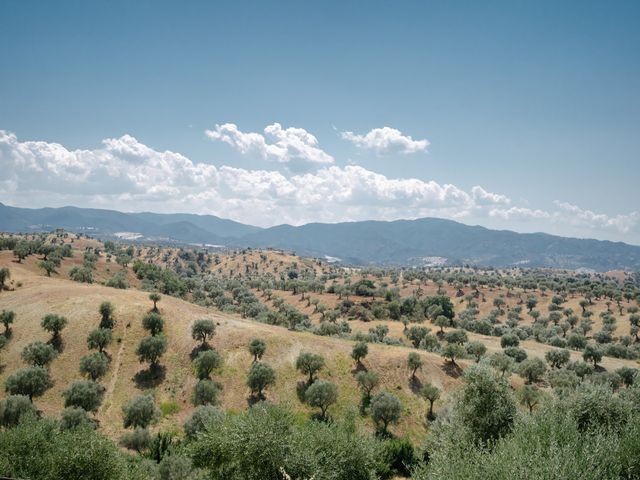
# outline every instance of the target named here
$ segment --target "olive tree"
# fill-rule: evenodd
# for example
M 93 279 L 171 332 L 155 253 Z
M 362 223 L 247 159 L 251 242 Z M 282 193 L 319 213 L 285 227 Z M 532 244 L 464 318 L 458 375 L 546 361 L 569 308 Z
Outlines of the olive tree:
M 35 407 L 27 395 L 10 395 L 0 401 L 0 427 L 12 427 L 18 425 L 20 419 L 26 416 L 31 415 L 35 416 L 37 412 Z
M 538 357 L 527 359 L 520 363 L 517 369 L 517 373 L 526 380 L 526 383 L 529 384 L 539 381 L 544 374 L 546 370 L 546 366 L 544 362 L 539 358 Z
M 167 349 L 167 340 L 165 336 L 161 335 L 151 336 L 143 338 L 139 343 L 136 350 L 136 354 L 140 362 L 145 362 L 149 363 L 151 367 L 156 367 L 160 359 Z
M 269 386 L 274 384 L 276 380 L 276 374 L 274 369 L 267 364 L 259 362 L 252 365 L 249 371 L 247 379 L 247 385 L 250 389 L 252 394 L 259 398 L 264 398 L 264 390 Z
M 380 381 L 378 374 L 372 371 L 359 371 L 356 376 L 356 380 L 360 389 L 362 394 L 361 407 L 362 411 L 366 410 L 369 406 L 371 401 L 371 396 L 373 389 L 378 386 Z
M 147 428 L 150 424 L 155 422 L 159 417 L 160 413 L 156 407 L 153 398 L 149 395 L 139 395 L 128 402 L 122 407 L 123 415 L 123 424 L 124 428 Z
M 52 385 L 48 372 L 44 367 L 29 367 L 18 370 L 8 377 L 5 383 L 5 390 L 11 395 L 26 395 L 32 401 L 34 397 L 38 397 L 44 394 Z
M 80 372 L 91 380 L 96 381 L 105 375 L 108 369 L 109 362 L 108 357 L 103 353 L 97 352 L 93 352 L 83 356 L 80 360 Z
M 164 325 L 164 321 L 162 317 L 157 313 L 153 312 L 145 315 L 142 320 L 143 328 L 147 330 L 153 336 L 160 334 L 163 330 Z
M 388 436 L 388 427 L 390 424 L 397 423 L 400 418 L 402 410 L 402 406 L 400 400 L 393 394 L 386 392 L 382 392 L 373 397 L 371 404 L 371 415 L 380 433 L 384 436 Z
M 545 358 L 547 362 L 553 368 L 561 368 L 569 362 L 570 358 L 570 352 L 564 348 L 559 350 L 555 349 L 554 350 L 550 350 L 545 353 Z
M 585 348 L 583 354 L 583 358 L 585 362 L 592 362 L 594 367 L 597 367 L 598 363 L 602 360 L 603 352 L 601 348 L 597 346 L 592 344 L 588 344 Z
M 420 390 L 420 394 L 425 400 L 429 401 L 429 410 L 427 414 L 427 420 L 434 420 L 435 416 L 433 411 L 434 403 L 439 399 L 441 394 L 440 390 L 434 385 L 430 383 L 426 383 Z
M 409 352 L 407 360 L 407 365 L 411 372 L 411 379 L 416 380 L 416 374 L 417 370 L 421 369 L 423 365 L 422 359 L 418 353 L 414 352 Z
M 351 356 L 355 361 L 357 365 L 361 365 L 361 361 L 367 356 L 368 352 L 368 346 L 366 342 L 358 342 L 354 344 L 351 354 Z
M 467 343 L 466 348 L 467 352 L 471 355 L 476 358 L 476 363 L 479 362 L 486 353 L 487 349 L 486 345 L 480 341 L 472 341 Z
M 493 370 L 481 364 L 474 364 L 467 368 L 464 375 L 464 383 L 454 407 L 457 417 L 472 435 L 474 440 L 480 444 L 486 444 L 506 434 L 511 430 L 516 413 L 516 407 L 510 387 L 504 379 L 497 376 Z
M 99 327 L 102 329 L 112 329 L 115 325 L 115 321 L 113 316 L 115 308 L 112 303 L 106 301 L 101 303 L 99 307 L 99 311 L 101 318 Z
M 262 357 L 266 351 L 266 341 L 257 338 L 250 341 L 249 346 L 248 345 L 249 352 L 253 357 L 253 363 L 257 363 Z
M 214 405 L 218 403 L 218 399 L 221 389 L 220 385 L 213 381 L 208 379 L 202 379 L 195 385 L 192 401 L 195 406 L 209 404 Z
M 53 361 L 57 355 L 56 350 L 49 344 L 40 341 L 36 341 L 29 344 L 24 348 L 21 354 L 23 361 L 31 366 L 44 367 L 48 366 Z
M 324 358 L 319 355 L 307 352 L 301 352 L 296 360 L 296 369 L 302 373 L 308 375 L 308 379 L 307 384 L 310 385 L 314 382 L 316 373 L 320 371 L 325 364 Z
M 9 268 L 5 267 L 1 267 L 3 268 L 0 268 L 0 293 L 5 287 L 6 281 L 10 278 L 11 274 Z
M 318 380 L 311 385 L 306 391 L 305 396 L 306 403 L 312 407 L 320 408 L 320 417 L 325 420 L 326 418 L 327 409 L 337 401 L 338 392 L 336 385 L 328 381 Z
M 149 299 L 153 302 L 153 307 L 152 311 L 155 312 L 157 312 L 158 311 L 157 304 L 161 299 L 161 295 L 155 292 L 154 292 L 149 295 Z
M 91 418 L 86 410 L 82 408 L 73 406 L 63 409 L 61 413 L 60 426 L 62 430 L 73 430 L 79 428 L 87 428 L 96 429 L 96 422 Z
M 73 382 L 67 389 L 63 391 L 62 395 L 65 401 L 65 407 L 77 407 L 89 412 L 96 412 L 100 405 L 101 405 L 105 389 L 102 385 L 92 380 L 83 380 Z
M 107 328 L 100 328 L 91 331 L 87 338 L 87 344 L 88 348 L 93 349 L 97 349 L 99 353 L 103 353 L 104 349 L 112 343 L 112 331 Z
M 204 347 L 207 345 L 208 340 L 212 339 L 215 334 L 216 328 L 215 324 L 212 320 L 208 319 L 201 319 L 195 321 L 191 328 L 191 334 L 193 339 L 201 342 L 201 346 Z
M 534 385 L 530 385 L 528 384 L 523 386 L 517 393 L 518 400 L 520 404 L 525 406 L 529 409 L 529 413 L 532 413 L 534 408 L 538 405 L 541 400 L 542 396 L 541 391 Z
M 194 361 L 194 365 L 198 379 L 209 379 L 212 371 L 220 367 L 222 363 L 222 359 L 218 352 L 214 350 L 205 350 L 207 351 L 200 352 Z
M 60 339 L 60 334 L 67 324 L 68 320 L 64 317 L 56 314 L 47 314 L 42 320 L 41 325 L 43 329 L 51 333 L 52 337 L 52 341 L 54 342 Z
M 5 336 L 9 333 L 11 329 L 11 325 L 14 323 L 16 315 L 15 312 L 8 310 L 3 310 L 0 314 L 0 321 L 4 326 L 5 332 Z

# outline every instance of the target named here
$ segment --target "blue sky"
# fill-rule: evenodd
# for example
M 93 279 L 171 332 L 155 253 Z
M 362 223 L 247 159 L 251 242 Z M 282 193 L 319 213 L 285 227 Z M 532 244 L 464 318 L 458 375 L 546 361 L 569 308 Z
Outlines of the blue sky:
M 0 202 L 24 206 L 79 204 L 122 209 L 211 213 L 259 225 L 434 215 L 491 227 L 640 242 L 640 83 L 640 2 L 539 1 L 437 2 L 56 2 L 4 1 L 0 43 L 3 68 L 0 77 L 0 160 L 6 167 L 0 175 Z M 300 129 L 315 137 L 314 147 L 332 160 L 321 164 L 299 149 L 300 133 Z M 237 126 L 230 138 L 206 134 L 227 123 Z M 281 127 L 280 144 L 264 129 L 277 122 Z M 364 135 L 371 132 L 392 142 L 383 148 Z M 427 148 L 405 149 L 408 139 L 430 142 Z M 353 132 L 361 141 L 345 139 L 343 132 Z

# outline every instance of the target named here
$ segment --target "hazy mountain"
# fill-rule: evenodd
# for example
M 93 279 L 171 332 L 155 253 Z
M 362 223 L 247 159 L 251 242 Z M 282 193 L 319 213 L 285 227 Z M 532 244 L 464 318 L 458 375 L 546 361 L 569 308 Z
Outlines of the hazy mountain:
M 108 236 L 121 232 L 131 232 L 140 234 L 149 239 L 167 239 L 189 243 L 200 243 L 221 244 L 228 243 L 228 239 L 245 235 L 261 229 L 209 215 L 136 213 L 126 213 L 110 210 L 70 207 L 31 209 L 11 207 L 0 204 L 0 231 L 21 232 L 49 230 L 55 228 L 63 228 L 73 231 L 82 231 L 99 235 Z
M 150 240 L 168 240 L 186 243 L 221 244 L 232 246 L 271 247 L 290 250 L 302 255 L 336 257 L 347 263 L 362 264 L 423 265 L 437 260 L 451 264 L 466 263 L 483 266 L 496 266 L 551 267 L 572 269 L 585 268 L 603 271 L 613 269 L 640 270 L 640 247 L 618 242 L 568 238 L 541 233 L 523 234 L 507 231 L 492 230 L 478 226 L 470 226 L 448 220 L 429 218 L 388 222 L 369 221 L 328 224 L 313 223 L 297 227 L 285 225 L 262 229 L 209 215 L 134 213 L 125 213 L 109 210 L 78 208 L 74 207 L 31 209 L 10 207 L 0 204 L 0 231 L 20 232 L 50 230 L 57 227 L 107 236 L 120 232 L 135 232 Z
M 618 242 L 568 238 L 541 233 L 525 234 L 501 230 L 492 230 L 478 226 L 470 226 L 444 219 L 425 218 L 416 220 L 402 220 L 389 222 L 373 221 L 327 224 L 314 223 L 296 227 L 285 225 L 270 228 L 244 237 L 243 241 L 252 246 L 270 246 L 293 250 L 300 254 L 335 256 L 352 263 L 415 264 L 427 263 L 426 257 L 445 257 L 450 264 L 468 263 L 477 265 L 502 267 L 519 265 L 524 267 L 587 268 L 598 270 L 621 269 L 640 269 L 640 247 Z

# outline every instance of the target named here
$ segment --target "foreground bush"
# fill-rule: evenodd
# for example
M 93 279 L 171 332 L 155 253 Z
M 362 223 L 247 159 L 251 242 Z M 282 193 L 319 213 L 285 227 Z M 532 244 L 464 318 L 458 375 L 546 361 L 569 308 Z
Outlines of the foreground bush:
M 298 423 L 289 409 L 260 402 L 245 413 L 238 415 L 223 414 L 211 417 L 211 421 L 188 447 L 195 466 L 208 470 L 212 479 L 282 480 L 281 467 L 293 478 L 313 478 L 317 480 L 369 480 L 377 477 L 380 443 L 370 437 L 357 433 L 353 425 L 312 422 Z

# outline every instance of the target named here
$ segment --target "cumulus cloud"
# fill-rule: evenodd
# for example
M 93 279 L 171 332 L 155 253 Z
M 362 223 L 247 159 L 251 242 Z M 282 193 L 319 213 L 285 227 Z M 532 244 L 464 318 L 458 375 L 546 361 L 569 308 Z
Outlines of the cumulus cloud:
M 583 209 L 575 205 L 568 203 L 555 200 L 554 203 L 560 210 L 563 214 L 564 219 L 572 225 L 596 229 L 604 229 L 617 231 L 625 233 L 640 229 L 640 212 L 636 211 L 628 214 L 609 215 L 601 213 L 596 213 L 590 210 Z
M 20 141 L 15 134 L 0 130 L 0 201 L 19 206 L 60 206 L 69 204 L 132 211 L 141 211 L 206 213 L 261 226 L 269 226 L 282 223 L 335 222 L 373 219 L 388 220 L 431 216 L 463 220 L 469 223 L 488 222 L 493 226 L 534 225 L 536 229 L 556 229 L 558 233 L 578 232 L 595 236 L 608 232 L 627 238 L 639 238 L 640 212 L 612 216 L 592 212 L 567 203 L 556 202 L 556 209 L 549 211 L 513 206 L 509 197 L 475 186 L 469 192 L 454 185 L 411 178 L 391 178 L 356 165 L 325 165 L 313 172 L 292 174 L 271 170 L 254 170 L 196 162 L 177 152 L 155 150 L 129 135 L 106 139 L 95 149 L 69 149 L 61 144 L 37 141 Z
M 225 142 L 243 154 L 256 153 L 265 159 L 275 161 L 280 163 L 299 162 L 314 164 L 333 164 L 335 159 L 318 147 L 318 142 L 315 136 L 301 128 L 283 128 L 278 122 L 266 127 L 263 134 L 252 132 L 242 132 L 235 124 L 227 123 L 220 125 L 216 125 L 214 129 L 205 131 L 206 135 L 211 139 Z
M 346 140 L 363 149 L 372 150 L 379 154 L 388 153 L 398 153 L 407 154 L 419 152 L 425 152 L 430 143 L 427 139 L 417 140 L 413 140 L 411 136 L 404 135 L 397 129 L 385 126 L 381 128 L 375 128 L 363 135 L 357 134 L 350 131 L 341 132 L 341 137 Z
M 500 194 L 488 192 L 480 186 L 475 186 L 471 188 L 471 193 L 474 200 L 478 205 L 509 205 L 511 201 L 507 196 Z

